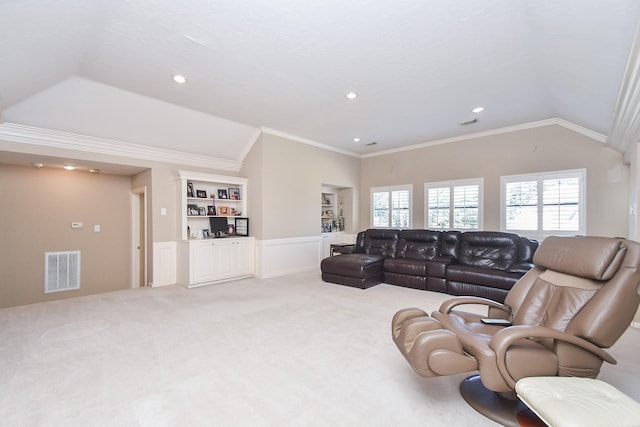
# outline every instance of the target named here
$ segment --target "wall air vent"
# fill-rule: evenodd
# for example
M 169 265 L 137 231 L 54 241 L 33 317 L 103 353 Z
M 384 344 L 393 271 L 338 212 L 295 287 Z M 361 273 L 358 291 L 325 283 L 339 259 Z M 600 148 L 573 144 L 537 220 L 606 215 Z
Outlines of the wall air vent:
M 65 252 L 45 252 L 45 278 L 44 289 L 45 293 L 49 293 L 63 291 L 80 289 L 80 251 L 67 251 Z

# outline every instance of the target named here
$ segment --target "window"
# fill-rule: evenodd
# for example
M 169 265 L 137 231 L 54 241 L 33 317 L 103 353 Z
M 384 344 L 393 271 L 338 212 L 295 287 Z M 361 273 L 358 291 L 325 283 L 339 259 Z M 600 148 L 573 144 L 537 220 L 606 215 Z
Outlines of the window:
M 578 234 L 585 234 L 585 201 L 586 173 L 585 169 L 525 175 L 509 176 L 501 177 L 501 193 L 502 215 L 501 226 L 503 230 L 534 237 L 543 237 L 547 235 Z
M 427 228 L 434 229 L 444 229 L 479 230 L 482 224 L 482 195 L 483 179 L 476 179 L 429 183 L 425 183 L 425 223 Z
M 372 217 L 372 226 L 378 228 L 410 228 L 412 221 L 412 185 L 404 185 L 406 186 L 385 187 L 371 188 L 371 195 Z

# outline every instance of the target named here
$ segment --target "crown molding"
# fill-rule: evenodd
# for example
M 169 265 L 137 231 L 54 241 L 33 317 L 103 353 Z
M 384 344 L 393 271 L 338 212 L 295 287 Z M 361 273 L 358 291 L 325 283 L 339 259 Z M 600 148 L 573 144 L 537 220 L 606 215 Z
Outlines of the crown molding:
M 558 125 L 566 128 L 598 141 L 602 143 L 606 143 L 606 136 L 563 119 L 557 118 L 550 119 L 527 123 L 501 128 L 443 139 L 417 144 L 399 148 L 386 150 L 368 154 L 361 155 L 360 158 L 367 158 L 407 151 L 438 145 L 496 135 L 535 128 L 553 125 Z
M 0 123 L 0 139 L 10 142 L 95 153 L 130 158 L 174 164 L 180 164 L 227 171 L 239 172 L 243 162 L 217 158 L 212 156 L 195 154 L 120 141 L 71 133 L 10 123 Z
M 367 158 L 424 148 L 432 146 L 496 135 L 535 128 L 553 125 L 558 125 L 593 139 L 602 143 L 606 143 L 607 136 L 560 118 L 552 118 L 550 119 L 527 123 L 454 137 L 431 141 L 423 143 L 365 154 L 358 154 L 344 150 L 291 134 L 270 128 L 265 127 L 259 128 L 263 133 L 281 137 L 309 145 L 347 155 L 358 158 Z
M 361 158 L 362 156 L 356 153 L 355 153 L 324 144 L 308 139 L 267 127 L 261 127 L 260 129 L 263 133 L 284 138 L 319 148 L 354 157 Z

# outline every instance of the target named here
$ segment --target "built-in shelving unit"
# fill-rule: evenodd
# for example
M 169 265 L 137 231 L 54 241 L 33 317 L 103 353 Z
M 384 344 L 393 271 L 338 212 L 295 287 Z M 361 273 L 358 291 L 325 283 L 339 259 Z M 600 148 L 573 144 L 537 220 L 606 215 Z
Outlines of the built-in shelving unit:
M 241 237 L 232 235 L 222 238 L 214 238 L 210 231 L 210 218 L 225 218 L 228 226 L 235 225 L 236 218 L 245 218 L 247 214 L 247 179 L 243 178 L 186 171 L 178 171 L 178 205 L 182 210 L 178 222 L 181 239 L 178 277 L 180 282 L 189 287 L 194 287 L 251 276 L 255 275 L 255 243 L 253 237 L 245 236 Z

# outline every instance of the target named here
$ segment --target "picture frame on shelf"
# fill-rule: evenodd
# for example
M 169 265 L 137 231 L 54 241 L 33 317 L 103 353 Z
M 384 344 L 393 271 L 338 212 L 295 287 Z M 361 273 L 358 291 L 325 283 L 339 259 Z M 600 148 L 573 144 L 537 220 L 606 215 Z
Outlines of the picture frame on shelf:
M 194 197 L 194 190 L 193 183 L 189 182 L 187 182 L 187 197 Z
M 190 216 L 195 216 L 199 215 L 198 208 L 199 207 L 195 204 L 188 204 L 187 207 L 187 215 Z
M 240 189 L 236 187 L 229 187 L 228 190 L 229 198 L 232 200 L 240 200 Z
M 226 199 L 230 198 L 228 196 L 227 189 L 219 189 L 217 190 L 218 194 L 218 199 Z
M 196 190 L 196 194 L 197 198 L 207 198 L 207 192 L 204 190 Z
M 207 215 L 212 216 L 218 215 L 216 213 L 216 207 L 214 206 L 207 206 Z
M 230 208 L 226 206 L 218 206 L 217 209 L 218 216 L 229 216 L 230 212 Z
M 235 236 L 236 234 L 236 228 L 234 224 L 228 224 L 228 235 L 231 236 Z
M 235 235 L 237 236 L 241 236 L 248 237 L 249 235 L 249 219 L 245 217 L 238 217 L 236 218 L 235 219 Z
M 204 207 L 199 207 L 198 210 L 198 215 L 201 216 L 206 216 L 207 214 L 207 209 Z
M 241 210 L 240 212 L 237 208 L 233 208 L 233 206 L 230 210 L 230 216 L 241 216 Z

